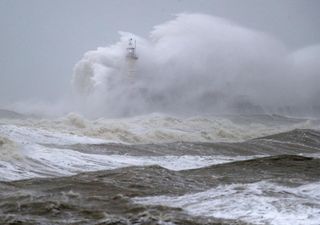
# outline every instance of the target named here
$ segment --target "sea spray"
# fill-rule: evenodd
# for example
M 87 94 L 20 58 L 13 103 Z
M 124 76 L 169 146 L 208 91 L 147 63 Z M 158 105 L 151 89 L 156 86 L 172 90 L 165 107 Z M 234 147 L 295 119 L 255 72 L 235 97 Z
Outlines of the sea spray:
M 320 89 L 314 84 L 319 78 L 317 61 L 320 55 L 317 51 L 304 51 L 304 55 L 308 58 L 307 62 L 294 60 L 292 55 L 301 55 L 299 52 L 291 54 L 281 42 L 266 34 L 245 28 L 221 18 L 200 14 L 179 14 L 176 19 L 155 27 L 148 38 L 142 38 L 130 33 L 120 32 L 121 37 L 119 42 L 108 47 L 100 47 L 96 50 L 87 52 L 74 68 L 73 78 L 72 82 L 78 111 L 90 116 L 125 116 L 153 112 L 160 112 L 184 114 L 215 113 L 250 113 L 279 112 L 288 114 L 303 113 L 309 114 L 313 111 L 317 111 L 319 104 L 316 97 Z M 139 57 L 136 63 L 133 82 L 129 82 L 127 76 L 126 49 L 129 38 L 134 38 L 137 42 L 137 53 Z M 306 63 L 313 63 L 309 70 L 302 69 Z M 299 95 L 296 90 L 306 94 Z M 302 75 L 304 82 L 300 82 Z

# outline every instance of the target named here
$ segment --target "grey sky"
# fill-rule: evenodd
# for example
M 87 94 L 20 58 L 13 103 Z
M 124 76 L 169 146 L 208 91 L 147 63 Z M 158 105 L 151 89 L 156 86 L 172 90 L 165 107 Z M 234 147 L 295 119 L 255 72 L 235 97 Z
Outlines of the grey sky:
M 205 13 L 226 18 L 248 27 L 269 33 L 282 41 L 292 50 L 306 46 L 320 43 L 320 1 L 314 0 L 219 0 L 112 0 L 0 0 L 0 109 L 3 104 L 30 99 L 47 99 L 54 100 L 60 98 L 70 91 L 70 81 L 74 64 L 80 59 L 85 52 L 100 46 L 105 46 L 118 41 L 118 30 L 128 31 L 143 36 L 147 35 L 153 26 L 173 18 L 174 14 L 185 12 Z

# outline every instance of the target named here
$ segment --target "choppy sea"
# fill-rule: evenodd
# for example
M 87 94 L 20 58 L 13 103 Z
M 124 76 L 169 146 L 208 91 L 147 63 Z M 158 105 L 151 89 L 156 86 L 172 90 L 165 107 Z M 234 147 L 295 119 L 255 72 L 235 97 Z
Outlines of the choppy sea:
M 181 117 L 155 113 L 131 118 L 90 120 L 74 113 L 61 118 L 46 119 L 7 113 L 0 118 L 0 224 L 270 224 L 274 225 L 291 224 L 320 224 L 320 120 L 310 118 L 296 118 L 277 115 L 215 115 L 188 117 Z

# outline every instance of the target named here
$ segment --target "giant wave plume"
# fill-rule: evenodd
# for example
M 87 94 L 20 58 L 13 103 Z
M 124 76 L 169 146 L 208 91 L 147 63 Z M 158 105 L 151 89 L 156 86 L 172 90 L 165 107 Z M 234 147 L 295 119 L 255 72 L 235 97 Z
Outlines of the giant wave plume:
M 154 27 L 147 38 L 140 37 L 134 34 L 126 32 L 120 32 L 120 41 L 108 47 L 100 47 L 95 50 L 85 53 L 82 59 L 75 65 L 72 82 L 74 93 L 75 110 L 79 111 L 83 114 L 93 116 L 123 116 L 157 112 L 184 114 L 215 113 L 279 113 L 299 115 L 303 114 L 314 115 L 320 113 L 320 104 L 317 97 L 320 93 L 320 73 L 320 45 L 311 46 L 290 53 L 282 42 L 267 34 L 246 28 L 221 18 L 200 14 L 178 14 L 175 19 Z M 128 70 L 132 70 L 126 62 L 126 49 L 129 38 L 134 38 L 137 42 L 137 53 L 139 57 L 135 65 L 133 78 L 128 78 Z

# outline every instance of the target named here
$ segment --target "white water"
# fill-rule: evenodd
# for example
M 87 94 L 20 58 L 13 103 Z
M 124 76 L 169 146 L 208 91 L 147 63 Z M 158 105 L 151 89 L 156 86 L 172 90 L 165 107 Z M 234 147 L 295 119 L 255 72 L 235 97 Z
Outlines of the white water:
M 1 155 L 0 160 L 0 180 L 16 180 L 37 177 L 74 175 L 80 172 L 112 169 L 136 165 L 142 166 L 147 165 L 158 165 L 173 170 L 180 170 L 197 168 L 215 164 L 248 159 L 253 157 L 204 156 L 192 156 L 188 155 L 180 156 L 173 156 L 169 155 L 156 157 L 154 156 L 137 156 L 93 154 L 83 153 L 69 149 L 54 148 L 42 145 L 45 144 L 56 144 L 60 145 L 69 144 L 99 144 L 109 142 L 106 140 L 49 131 L 40 128 L 12 125 L 0 125 L 0 151 Z
M 152 114 L 136 117 L 117 119 L 106 119 L 102 118 L 94 120 L 89 120 L 77 114 L 72 113 L 65 117 L 54 119 L 37 119 L 15 120 L 0 119 L 0 121 L 3 125 L 0 131 L 10 136 L 15 135 L 14 139 L 33 139 L 38 143 L 54 143 L 59 142 L 60 144 L 83 143 L 115 142 L 120 143 L 134 144 L 149 143 L 164 143 L 181 141 L 204 142 L 236 142 L 287 131 L 299 128 L 311 129 L 315 129 L 319 128 L 319 122 L 314 120 L 299 120 L 290 122 L 286 122 L 286 118 L 280 119 L 272 116 L 261 119 L 250 119 L 250 117 L 245 117 L 246 123 L 238 123 L 231 120 L 226 117 L 220 116 L 179 117 L 162 114 Z M 17 128 L 9 132 L 10 128 L 12 124 L 17 125 Z M 81 139 L 73 139 L 77 136 L 81 137 Z M 52 133 L 46 136 L 46 132 Z M 38 130 L 41 134 L 37 135 Z
M 137 203 L 149 205 L 163 205 L 173 207 L 179 207 L 191 214 L 197 216 L 213 217 L 227 219 L 236 219 L 255 224 L 285 225 L 289 224 L 304 225 L 320 225 L 320 182 L 303 185 L 299 187 L 293 188 L 282 186 L 265 181 L 249 184 L 240 184 L 222 185 L 204 192 L 175 197 L 160 196 L 152 197 L 135 198 L 134 201 Z
M 37 177 L 65 176 L 72 175 L 82 172 L 104 170 L 114 169 L 123 167 L 134 166 L 159 165 L 165 168 L 178 171 L 179 170 L 191 169 L 229 162 L 249 159 L 254 157 L 236 157 L 214 156 L 192 156 L 188 155 L 180 156 L 159 156 L 159 157 L 115 155 L 89 154 L 82 153 L 68 149 L 60 149 L 48 148 L 38 145 L 28 145 L 20 150 L 23 159 L 17 160 L 0 160 L 0 165 L 1 169 L 0 176 L 0 180 L 16 180 Z
M 108 119 L 88 120 L 76 114 L 71 114 L 67 117 L 56 119 L 20 119 L 14 120 L 0 119 L 0 167 L 0 180 L 14 180 L 35 177 L 70 175 L 81 172 L 117 168 L 135 165 L 151 165 L 156 164 L 172 170 L 182 170 L 203 167 L 215 164 L 247 159 L 250 157 L 206 156 L 192 156 L 188 155 L 180 156 L 169 155 L 156 157 L 146 156 L 139 156 L 96 154 L 83 153 L 63 147 L 55 148 L 47 145 L 98 144 L 114 142 L 124 144 L 147 143 L 164 143 L 182 141 L 207 142 L 230 141 L 241 141 L 253 138 L 299 128 L 313 128 L 319 125 L 311 120 L 303 120 L 289 123 L 280 121 L 273 124 L 274 117 L 267 117 L 270 121 L 264 120 L 264 124 L 255 122 L 237 123 L 222 117 L 200 117 L 182 118 L 159 114 L 153 114 L 144 116 L 122 119 Z
M 112 169 L 130 166 L 159 165 L 171 170 L 183 170 L 203 167 L 216 164 L 248 159 L 259 156 L 242 157 L 214 156 L 193 156 L 189 155 L 179 156 L 168 155 L 164 156 L 139 156 L 94 154 L 84 153 L 69 149 L 49 147 L 48 145 L 96 144 L 118 142 L 125 144 L 140 143 L 159 143 L 177 141 L 238 141 L 289 130 L 296 128 L 318 128 L 318 122 L 311 120 L 300 120 L 288 122 L 286 118 L 275 122 L 273 117 L 263 120 L 259 123 L 255 120 L 239 123 L 233 122 L 229 119 L 220 117 L 203 117 L 181 118 L 159 114 L 123 119 L 109 119 L 87 120 L 76 114 L 72 114 L 64 118 L 52 119 L 0 120 L 0 180 L 5 181 L 17 180 L 38 177 L 48 177 L 73 175 L 80 172 Z M 220 186 L 204 192 L 177 197 L 160 196 L 134 199 L 137 203 L 146 204 L 159 204 L 182 208 L 192 215 L 210 216 L 228 219 L 237 219 L 258 224 L 303 224 L 318 225 L 320 221 L 320 183 L 315 183 L 295 188 L 288 188 L 264 181 L 259 183 L 247 184 L 236 184 Z M 315 157 L 319 157 L 319 154 L 311 154 Z

